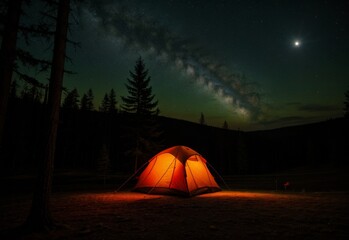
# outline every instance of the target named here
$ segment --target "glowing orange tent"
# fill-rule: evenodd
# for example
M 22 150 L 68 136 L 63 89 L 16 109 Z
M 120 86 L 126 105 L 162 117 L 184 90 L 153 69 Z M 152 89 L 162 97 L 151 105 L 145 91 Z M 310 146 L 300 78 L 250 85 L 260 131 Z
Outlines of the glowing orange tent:
M 207 161 L 198 153 L 188 147 L 182 146 L 176 146 L 167 149 L 157 154 L 150 160 L 148 165 L 140 175 L 134 190 L 137 191 L 156 194 L 177 194 L 189 196 L 210 192 L 215 192 L 221 190 L 206 165 Z

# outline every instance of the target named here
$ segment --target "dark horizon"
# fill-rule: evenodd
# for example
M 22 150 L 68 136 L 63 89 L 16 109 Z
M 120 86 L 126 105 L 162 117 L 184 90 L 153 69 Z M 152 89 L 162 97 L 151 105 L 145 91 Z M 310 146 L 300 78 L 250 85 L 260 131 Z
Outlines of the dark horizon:
M 301 167 L 316 168 L 323 166 L 347 166 L 347 164 L 340 156 L 347 156 L 347 136 L 348 132 L 347 119 L 341 118 L 301 125 L 265 130 L 249 131 L 205 125 L 195 122 L 159 116 L 157 120 L 158 127 L 162 133 L 159 139 L 161 143 L 157 149 L 148 149 L 140 159 L 146 161 L 160 151 L 166 148 L 179 145 L 187 146 L 201 153 L 221 174 L 269 174 Z M 134 143 L 130 134 L 131 129 L 137 127 L 132 123 L 134 118 L 132 114 L 101 112 L 67 108 L 63 107 L 61 113 L 59 128 L 55 166 L 56 169 L 82 169 L 94 171 L 100 160 L 103 148 L 107 145 L 106 154 L 110 157 L 111 165 L 111 172 L 132 172 L 134 159 L 126 154 Z M 40 152 L 40 137 L 44 130 L 42 126 L 42 117 L 45 111 L 45 106 L 26 102 L 18 98 L 17 101 L 10 101 L 9 112 L 5 134 L 5 142 L 3 154 L 7 158 L 2 169 L 15 170 L 33 169 L 36 165 L 38 160 L 35 156 Z

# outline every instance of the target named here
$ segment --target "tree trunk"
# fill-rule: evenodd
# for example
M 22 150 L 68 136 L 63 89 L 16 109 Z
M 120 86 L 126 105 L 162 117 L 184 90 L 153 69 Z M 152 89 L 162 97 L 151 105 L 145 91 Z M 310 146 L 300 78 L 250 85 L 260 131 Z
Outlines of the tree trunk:
M 8 2 L 8 8 L 6 18 L 4 33 L 3 35 L 0 53 L 0 146 L 2 146 L 7 107 L 8 99 L 9 95 L 14 63 L 16 54 L 17 35 L 21 10 L 22 0 L 12 0 Z
M 43 138 L 43 155 L 41 159 L 42 161 L 39 166 L 38 180 L 34 194 L 30 213 L 27 220 L 27 226 L 35 230 L 50 230 L 53 226 L 53 221 L 50 210 L 50 200 L 52 179 L 55 150 L 57 131 L 59 120 L 59 115 L 64 69 L 66 46 L 68 24 L 70 5 L 69 0 L 60 0 L 58 6 L 56 30 L 55 34 L 53 55 L 48 100 L 48 113 L 47 117 L 45 134 Z

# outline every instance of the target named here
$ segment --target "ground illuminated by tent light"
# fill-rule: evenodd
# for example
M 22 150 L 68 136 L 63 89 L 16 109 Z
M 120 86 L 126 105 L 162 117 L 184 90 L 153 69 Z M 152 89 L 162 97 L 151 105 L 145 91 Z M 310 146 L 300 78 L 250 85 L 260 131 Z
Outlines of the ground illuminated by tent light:
M 80 197 L 84 199 L 93 199 L 97 202 L 105 203 L 120 202 L 130 202 L 144 200 L 148 200 L 161 198 L 162 196 L 158 195 L 154 195 L 146 194 L 131 192 L 115 192 L 113 193 L 93 193 L 77 195 L 76 197 Z
M 271 199 L 290 198 L 305 197 L 301 195 L 295 195 L 276 193 L 266 193 L 250 192 L 230 191 L 223 191 L 219 192 L 211 193 L 200 195 L 197 197 L 204 198 L 232 198 L 230 199 L 239 198 L 246 198 L 265 199 Z
M 209 193 L 195 196 L 191 198 L 186 197 L 182 197 L 167 195 L 148 194 L 133 192 L 122 192 L 100 193 L 92 193 L 76 195 L 75 198 L 88 199 L 94 199 L 94 201 L 103 203 L 122 202 L 129 202 L 145 200 L 166 199 L 172 198 L 185 200 L 188 201 L 195 201 L 195 199 L 202 199 L 209 198 L 207 199 L 222 198 L 231 199 L 238 198 L 271 199 L 276 199 L 290 197 L 295 198 L 303 196 L 301 195 L 294 195 L 274 193 L 265 193 L 251 192 L 229 191 L 221 191 L 219 192 Z
M 281 239 L 349 239 L 348 225 L 349 219 L 348 193 L 292 193 L 283 191 L 277 192 L 257 192 L 223 191 L 190 197 L 181 197 L 161 195 L 152 195 L 130 192 L 65 193 L 57 193 L 52 195 L 52 214 L 58 223 L 63 223 L 68 227 L 64 229 L 58 229 L 50 233 L 50 237 L 44 236 L 39 238 L 42 239 L 157 239 Z M 1 217 L 0 222 L 1 230 L 17 226 L 23 222 L 30 208 L 31 196 L 19 196 L 3 196 L 0 206 Z M 25 239 L 39 239 L 36 235 Z
M 73 198 L 84 199 L 92 199 L 96 202 L 105 203 L 132 202 L 145 200 L 150 203 L 174 200 L 181 202 L 190 202 L 201 201 L 202 199 L 215 200 L 213 199 L 222 200 L 237 200 L 241 199 L 261 201 L 266 200 L 275 200 L 275 201 L 288 199 L 299 200 L 309 197 L 308 195 L 299 193 L 293 193 L 293 194 L 282 192 L 258 192 L 236 191 L 219 191 L 221 192 L 208 193 L 191 197 L 182 197 L 167 195 L 147 194 L 135 192 L 121 192 L 99 193 L 85 193 L 77 195 Z
M 271 193 L 259 192 L 233 191 L 221 191 L 219 192 L 209 193 L 195 196 L 191 198 L 186 197 L 182 197 L 167 195 L 148 194 L 133 192 L 123 192 L 101 193 L 90 193 L 86 194 L 76 195 L 77 198 L 86 199 L 94 199 L 94 201 L 103 203 L 122 202 L 132 202 L 136 201 L 149 200 L 150 203 L 151 200 L 166 199 L 170 199 L 174 198 L 180 201 L 186 201 L 191 202 L 196 200 L 205 199 L 231 199 L 231 200 L 243 198 L 250 199 L 275 199 L 273 200 L 289 198 L 298 199 L 306 197 L 306 195 L 298 194 L 291 194 L 277 193 L 269 192 Z

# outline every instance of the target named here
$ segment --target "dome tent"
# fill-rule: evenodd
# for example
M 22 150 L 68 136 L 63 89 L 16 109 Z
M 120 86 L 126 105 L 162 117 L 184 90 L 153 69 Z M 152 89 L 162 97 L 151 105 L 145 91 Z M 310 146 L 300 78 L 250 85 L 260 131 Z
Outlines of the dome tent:
M 206 165 L 207 162 L 200 154 L 188 147 L 182 146 L 176 146 L 167 149 L 159 153 L 149 160 L 149 163 L 140 175 L 137 183 L 134 189 L 136 191 L 155 194 L 174 194 L 178 195 L 191 196 L 204 193 L 220 191 L 221 190 Z

